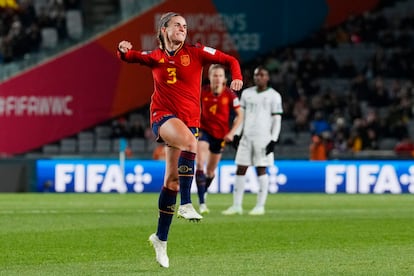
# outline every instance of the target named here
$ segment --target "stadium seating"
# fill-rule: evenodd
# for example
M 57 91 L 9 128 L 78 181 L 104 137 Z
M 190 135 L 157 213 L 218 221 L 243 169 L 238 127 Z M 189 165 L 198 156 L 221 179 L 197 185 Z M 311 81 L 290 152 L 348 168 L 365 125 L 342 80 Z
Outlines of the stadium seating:
M 45 49 L 49 49 L 56 48 L 58 44 L 58 34 L 56 29 L 52 27 L 48 27 L 46 28 L 42 28 L 41 32 L 42 40 L 41 47 Z
M 76 154 L 77 152 L 77 140 L 72 138 L 65 138 L 60 141 L 60 153 L 63 154 Z
M 79 39 L 82 37 L 83 33 L 83 24 L 81 11 L 77 10 L 68 10 L 66 13 L 66 23 L 68 34 L 69 37 L 73 39 Z
M 119 139 L 112 137 L 111 121 L 81 132 L 74 137 L 66 138 L 57 144 L 44 145 L 41 150 L 45 155 L 78 153 L 79 154 L 116 154 L 119 149 Z M 339 43 L 335 46 L 309 47 L 304 43 L 299 43 L 291 47 L 295 55 L 295 62 L 301 62 L 305 53 L 309 53 L 311 59 L 315 60 L 318 55 L 333 56 L 339 67 L 344 65 L 351 60 L 358 72 L 363 72 L 367 75 L 367 66 L 378 51 L 378 43 L 363 40 L 355 44 L 351 41 Z M 288 101 L 292 101 L 286 83 L 282 83 L 279 88 L 277 82 L 275 86 L 282 93 L 286 104 L 286 113 L 283 119 L 282 132 L 276 154 L 280 157 L 307 158 L 310 136 L 310 131 L 295 131 L 294 126 L 295 122 L 290 113 Z M 316 87 L 314 93 L 309 96 L 309 102 L 327 91 L 332 90 L 337 98 L 348 100 L 348 95 L 352 91 L 353 77 L 344 77 L 336 73 L 328 76 L 324 75 L 315 77 L 306 83 Z M 380 11 L 374 11 L 373 15 L 382 14 L 388 19 L 389 25 L 397 33 L 399 20 L 411 15 L 408 11 L 413 10 L 414 6 L 413 1 L 397 1 L 395 5 L 391 5 Z M 69 38 L 80 39 L 86 28 L 83 24 L 81 12 L 77 10 L 68 10 L 66 14 L 68 32 Z M 128 143 L 132 151 L 141 156 L 147 156 L 151 151 L 154 144 L 152 138 L 147 138 L 128 137 Z M 138 8 L 144 9 L 159 1 L 154 0 L 138 1 L 121 0 L 120 5 L 124 19 L 134 14 L 130 6 L 141 6 Z M 55 28 L 42 28 L 42 34 L 43 40 L 42 49 L 51 49 L 58 46 L 58 36 Z M 282 52 L 286 49 L 277 49 L 273 52 L 260 57 L 248 64 L 242 66 L 247 69 L 272 58 L 283 62 L 282 55 L 274 54 Z M 394 137 L 382 137 L 378 142 L 380 153 L 387 155 L 392 151 L 393 146 L 398 140 Z M 366 100 L 358 102 L 362 116 L 368 114 L 372 107 Z M 135 119 L 142 117 L 142 109 L 125 115 L 128 119 L 128 123 L 132 124 Z M 376 109 L 380 118 L 384 120 L 389 114 L 388 107 L 381 107 Z M 396 76 L 383 76 L 385 87 L 390 88 Z M 396 50 L 392 47 L 383 47 L 386 58 L 390 59 Z M 414 121 L 411 117 L 406 127 L 413 138 L 414 135 Z M 234 158 L 234 151 L 228 146 L 224 155 L 230 158 Z M 286 78 L 286 76 L 280 76 L 280 72 L 272 72 L 275 80 Z M 355 22 L 352 18 L 342 26 L 351 28 Z M 46 3 L 46 0 L 38 0 L 35 7 L 40 8 L 42 2 Z M 414 41 L 414 30 L 411 30 L 411 37 Z M 335 32 L 335 30 L 321 30 L 325 32 Z M 359 153 L 355 156 L 363 156 L 367 153 Z M 9 67 L 5 66 L 3 71 L 7 72 Z M 400 80 L 406 86 L 405 79 Z M 379 29 L 379 33 L 385 31 Z M 352 125 L 351 119 L 348 123 Z

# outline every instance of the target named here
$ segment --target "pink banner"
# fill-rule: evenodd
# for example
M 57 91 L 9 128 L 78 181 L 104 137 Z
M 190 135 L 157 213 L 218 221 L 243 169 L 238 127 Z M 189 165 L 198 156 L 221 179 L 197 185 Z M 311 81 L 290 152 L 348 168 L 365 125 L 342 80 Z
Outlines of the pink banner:
M 116 77 L 120 67 L 120 63 L 108 53 L 93 43 L 91 43 L 59 57 L 36 68 L 5 82 L 0 85 L 0 123 L 1 127 L 0 138 L 0 152 L 7 154 L 22 153 L 69 135 L 74 134 L 83 128 L 93 125 L 108 118 L 111 111 L 117 81 Z

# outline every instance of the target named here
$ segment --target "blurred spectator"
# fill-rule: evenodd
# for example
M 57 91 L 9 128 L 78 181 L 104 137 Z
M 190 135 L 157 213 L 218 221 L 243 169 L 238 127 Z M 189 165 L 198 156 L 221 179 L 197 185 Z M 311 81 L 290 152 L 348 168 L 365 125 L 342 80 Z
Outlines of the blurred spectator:
M 362 117 L 362 113 L 361 102 L 358 100 L 357 95 L 351 93 L 347 95 L 347 103 L 346 107 L 344 111 L 346 111 L 343 113 L 347 114 L 348 118 L 349 121 L 352 122 L 356 119 L 357 119 Z
M 311 87 L 307 87 L 310 86 L 312 82 L 315 78 L 317 75 L 317 70 L 313 61 L 312 56 L 307 50 L 303 55 L 301 59 L 298 63 L 298 67 L 297 74 L 299 78 L 303 81 L 303 85 L 308 91 L 312 91 Z
M 356 76 L 357 76 L 358 71 L 357 71 L 356 67 L 352 58 L 347 58 L 344 63 L 344 64 L 341 65 L 339 69 L 339 77 L 344 78 L 353 78 Z
M 62 2 L 60 1 L 54 1 L 52 5 L 50 5 L 49 10 L 49 15 L 52 21 L 53 27 L 56 28 L 58 34 L 58 38 L 60 42 L 65 41 L 68 37 L 68 35 L 66 23 L 66 11 Z
M 145 138 L 145 128 L 146 130 L 145 122 L 143 118 L 136 118 L 132 123 L 132 124 L 130 127 L 129 134 L 131 138 Z
M 294 128 L 295 132 L 309 131 L 309 120 L 310 110 L 309 105 L 308 105 L 306 96 L 302 95 L 301 95 L 295 103 L 293 109 L 293 114 L 295 119 L 295 123 Z
M 29 27 L 34 23 L 36 23 L 36 11 L 32 0 L 21 0 L 19 6 L 19 10 L 18 15 L 21 22 L 24 28 L 28 28 Z
M 329 87 L 329 88 L 326 89 L 321 96 L 322 96 L 322 109 L 324 114 L 333 114 L 334 112 L 341 104 L 339 99 L 338 96 L 339 92 L 335 91 Z M 329 121 L 329 118 L 325 118 L 328 119 Z
M 378 48 L 371 59 L 368 61 L 366 66 L 365 67 L 364 72 L 366 73 L 367 77 L 373 78 L 386 75 L 386 73 L 388 69 L 387 65 L 387 61 L 385 52 L 383 48 Z
M 27 47 L 28 47 L 24 30 L 22 25 L 18 18 L 16 17 L 12 24 L 10 29 L 7 35 L 4 39 L 4 41 L 10 49 L 11 53 L 14 58 L 21 58 L 27 51 Z
M 155 135 L 152 130 L 152 128 L 148 126 L 145 130 L 145 138 L 149 141 L 155 141 L 157 137 Z
M 159 144 L 154 148 L 153 152 L 152 157 L 153 160 L 165 160 L 165 147 L 167 147 L 163 144 Z
M 375 134 L 373 135 L 377 136 L 382 133 L 384 133 L 380 119 L 376 110 L 374 109 L 369 109 L 366 114 L 365 119 L 365 126 L 367 130 L 372 130 Z
M 363 135 L 361 130 L 353 128 L 354 129 L 351 129 L 350 137 L 348 139 L 348 147 L 354 154 L 363 150 Z
M 346 126 L 346 121 L 344 117 L 337 117 L 333 125 L 332 139 L 333 141 L 333 150 L 337 153 L 346 153 L 348 149 L 347 140 L 348 142 L 349 136 L 349 129 L 347 125 Z
M 309 148 L 310 160 L 327 160 L 328 156 L 327 155 L 327 151 L 324 139 L 323 139 L 322 135 L 313 135 L 311 138 L 311 143 Z
M 408 118 L 404 116 L 403 110 L 400 105 L 399 102 L 394 102 L 388 107 L 388 111 L 385 118 L 387 127 L 387 136 L 392 137 L 399 139 L 402 139 L 410 134 L 407 126 L 407 122 Z
M 112 121 L 112 131 L 111 138 L 129 138 L 130 136 L 126 118 L 121 117 L 117 119 Z
M 68 39 L 68 32 L 66 24 L 66 11 L 69 9 L 81 9 L 81 0 L 52 0 L 46 1 L 36 10 L 32 0 L 21 0 L 19 1 L 9 0 L 4 4 L 0 6 L 0 63 L 7 63 L 20 60 L 28 53 L 35 52 L 39 50 L 42 40 L 41 32 L 42 28 L 55 28 L 58 34 L 59 43 Z
M 382 77 L 377 77 L 374 82 L 374 84 L 372 90 L 370 94 L 369 93 L 370 97 L 368 100 L 369 105 L 375 107 L 385 107 L 389 105 L 390 103 L 390 99 L 389 92 L 387 88 L 384 83 L 384 81 Z
M 26 30 L 26 38 L 28 46 L 28 52 L 35 52 L 39 51 L 41 43 L 42 43 L 42 38 L 40 30 L 38 25 L 36 24 L 38 23 L 33 22 Z
M 322 135 L 322 133 L 326 132 L 331 133 L 332 130 L 331 127 L 330 123 L 325 119 L 323 114 L 321 111 L 317 111 L 314 116 L 314 119 L 311 121 L 310 126 L 311 134 L 314 135 Z
M 360 73 L 354 77 L 351 81 L 351 93 L 356 95 L 356 97 L 359 101 L 366 100 L 370 97 L 369 96 L 370 91 L 367 79 L 364 74 Z
M 403 157 L 414 157 L 414 143 L 410 137 L 409 136 L 405 136 L 402 140 L 395 145 L 394 150 L 394 151 L 398 156 Z
M 79 9 L 81 9 L 81 0 L 64 0 L 64 6 L 66 10 Z
M 350 135 L 348 139 L 348 148 L 354 153 L 362 151 L 367 143 L 367 135 L 365 131 L 365 123 L 363 119 L 359 118 L 358 118 L 356 119 L 355 119 L 351 129 L 350 131 Z
M 348 140 L 348 146 L 352 152 L 358 152 L 364 150 L 379 150 L 378 141 L 378 135 L 374 128 L 369 126 L 366 120 L 362 118 L 355 120 L 351 130 L 350 136 Z
M 294 53 L 292 50 L 293 49 L 288 48 L 282 55 L 283 55 L 283 60 L 281 65 L 280 66 L 280 72 L 285 75 L 297 71 L 298 64 Z
M 379 148 L 378 141 L 379 143 L 377 134 L 374 129 L 369 128 L 367 129 L 366 130 L 366 140 L 364 144 L 363 145 L 363 150 L 378 150 Z

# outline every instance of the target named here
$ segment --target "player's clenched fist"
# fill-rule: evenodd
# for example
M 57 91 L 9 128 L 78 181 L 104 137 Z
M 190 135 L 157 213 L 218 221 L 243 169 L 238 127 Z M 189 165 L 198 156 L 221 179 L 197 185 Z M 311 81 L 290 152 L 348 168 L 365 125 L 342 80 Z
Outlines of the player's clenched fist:
M 131 49 L 132 49 L 132 44 L 128 41 L 121 41 L 118 46 L 119 51 L 123 53 L 125 53 Z
M 235 91 L 239 91 L 243 86 L 243 81 L 241 80 L 236 79 L 232 81 L 230 85 L 230 88 Z

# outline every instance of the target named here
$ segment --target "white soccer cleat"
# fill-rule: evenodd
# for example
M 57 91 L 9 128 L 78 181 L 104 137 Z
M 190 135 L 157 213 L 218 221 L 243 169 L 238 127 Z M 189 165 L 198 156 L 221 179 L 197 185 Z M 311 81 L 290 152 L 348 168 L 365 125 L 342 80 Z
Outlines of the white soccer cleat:
M 242 215 L 243 213 L 243 211 L 241 207 L 232 206 L 227 209 L 223 211 L 222 212 L 223 215 L 237 215 L 235 214 Z
M 192 221 L 198 221 L 202 219 L 203 218 L 194 208 L 192 204 L 193 203 L 187 203 L 189 204 L 180 205 L 178 209 L 177 216 L 177 217 L 186 219 Z
M 251 215 L 255 215 L 255 216 L 259 215 L 263 215 L 265 214 L 265 210 L 263 206 L 259 207 L 257 206 L 253 208 L 248 214 Z
M 201 214 L 208 214 L 210 211 L 205 203 L 202 204 L 201 203 L 199 209 Z
M 158 238 L 156 234 L 155 233 L 150 235 L 149 240 L 155 251 L 156 255 L 156 260 L 162 267 L 167 268 L 169 267 L 169 259 L 167 253 L 167 241 L 162 241 Z

